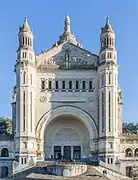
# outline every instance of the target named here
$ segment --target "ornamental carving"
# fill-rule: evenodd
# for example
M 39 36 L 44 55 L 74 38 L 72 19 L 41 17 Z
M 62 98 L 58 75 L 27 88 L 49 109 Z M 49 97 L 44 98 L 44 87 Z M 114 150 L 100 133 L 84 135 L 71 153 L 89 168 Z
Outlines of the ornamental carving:
M 43 103 L 47 102 L 47 97 L 45 96 L 41 96 L 40 98 L 40 102 Z
M 61 130 L 56 134 L 55 140 L 58 141 L 79 141 L 80 139 L 80 138 L 77 132 L 70 128 L 65 128 Z
M 56 51 L 53 52 L 50 50 L 36 57 L 38 65 L 37 65 L 39 70 L 39 68 L 41 69 L 45 68 L 50 69 L 69 69 L 67 68 L 74 69 L 95 69 L 97 66 L 98 60 L 98 56 L 91 53 L 83 49 L 68 43 L 62 46 L 62 49 L 58 49 L 58 47 L 57 46 Z
M 87 103 L 92 103 L 93 101 L 93 97 L 89 97 L 87 100 Z

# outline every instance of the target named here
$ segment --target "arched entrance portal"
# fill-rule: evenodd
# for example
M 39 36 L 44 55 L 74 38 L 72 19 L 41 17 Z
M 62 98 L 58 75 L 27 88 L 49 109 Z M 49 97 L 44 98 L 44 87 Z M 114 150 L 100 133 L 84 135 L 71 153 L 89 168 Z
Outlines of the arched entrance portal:
M 48 125 L 45 130 L 44 137 L 44 149 L 45 159 L 47 159 L 52 156 L 55 159 L 62 159 L 69 160 L 74 159 L 78 160 L 79 159 L 83 156 L 86 156 L 90 154 L 90 136 L 89 131 L 86 126 L 81 120 L 74 116 L 70 115 L 62 115 L 53 119 Z
M 51 109 L 42 116 L 38 123 L 36 128 L 37 148 L 37 158 L 40 159 L 46 159 L 50 157 L 51 155 L 58 158 L 61 155 L 65 156 L 65 158 L 77 158 L 90 155 L 90 151 L 94 151 L 97 146 L 95 139 L 97 139 L 98 135 L 98 129 L 96 124 L 93 118 L 89 113 L 82 109 L 78 107 L 71 105 L 62 105 Z

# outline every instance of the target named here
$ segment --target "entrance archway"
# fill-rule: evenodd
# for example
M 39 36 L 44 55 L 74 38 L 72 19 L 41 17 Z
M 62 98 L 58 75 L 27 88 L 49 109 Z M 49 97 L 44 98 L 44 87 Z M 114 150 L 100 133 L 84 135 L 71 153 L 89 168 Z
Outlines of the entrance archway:
M 90 152 L 90 135 L 89 131 L 84 123 L 79 119 L 78 118 L 71 115 L 61 115 L 52 120 L 48 125 L 45 130 L 44 137 L 44 151 L 45 157 L 46 159 L 50 157 L 51 156 L 55 159 L 62 159 L 69 160 L 74 159 L 78 160 L 79 159 L 83 156 L 88 156 Z
M 52 155 L 54 158 L 54 152 L 59 151 L 60 151 L 63 156 L 65 154 L 62 152 L 68 152 L 68 156 L 72 158 L 74 157 L 73 151 L 79 154 L 74 156 L 80 157 L 89 155 L 91 150 L 92 151 L 96 149 L 95 148 L 94 139 L 97 139 L 98 135 L 98 129 L 96 124 L 93 118 L 84 110 L 78 107 L 70 105 L 64 106 L 66 105 L 63 106 L 59 106 L 50 110 L 42 116 L 42 117 L 38 123 L 36 129 L 36 136 L 39 141 L 37 144 L 37 150 L 40 154 L 45 156 L 45 158 L 49 158 Z M 68 135 L 71 137 L 67 140 Z M 66 136 L 66 139 L 61 139 Z M 59 138 L 57 142 L 57 137 Z M 73 140 L 72 141 L 73 138 L 77 138 Z M 65 143 L 63 147 L 63 143 L 63 142 Z

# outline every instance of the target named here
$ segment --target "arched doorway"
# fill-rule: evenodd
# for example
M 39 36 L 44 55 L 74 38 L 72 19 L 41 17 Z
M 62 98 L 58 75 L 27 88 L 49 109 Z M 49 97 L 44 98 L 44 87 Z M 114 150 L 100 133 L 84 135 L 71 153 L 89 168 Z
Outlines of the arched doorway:
M 9 167 L 3 166 L 1 168 L 1 178 L 4 178 L 8 176 L 8 168 Z
M 44 136 L 44 149 L 45 159 L 49 158 L 51 156 L 55 159 L 60 159 L 69 160 L 73 159 L 77 160 L 81 159 L 82 156 L 88 156 L 90 153 L 90 135 L 89 131 L 86 126 L 81 120 L 74 116 L 70 115 L 61 115 L 52 120 L 45 129 Z
M 36 128 L 37 148 L 37 158 L 40 159 L 48 158 L 52 155 L 54 157 L 56 157 L 56 152 L 60 155 L 60 154 L 64 156 L 68 151 L 68 156 L 72 158 L 77 157 L 89 156 L 91 151 L 93 152 L 97 146 L 95 139 L 97 139 L 98 135 L 98 128 L 93 118 L 89 113 L 82 109 L 78 107 L 70 105 L 61 105 L 50 110 L 43 115 L 40 119 L 38 123 Z M 63 137 L 65 138 L 63 141 Z M 68 138 L 69 135 L 69 140 Z

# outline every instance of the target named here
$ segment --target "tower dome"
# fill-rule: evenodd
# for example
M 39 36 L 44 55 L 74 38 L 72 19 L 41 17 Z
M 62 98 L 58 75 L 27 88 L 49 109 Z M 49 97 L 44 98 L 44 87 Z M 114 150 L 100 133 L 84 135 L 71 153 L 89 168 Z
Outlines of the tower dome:
M 28 32 L 32 33 L 32 30 L 28 23 L 27 17 L 25 17 L 24 21 L 24 25 L 23 23 L 22 27 L 20 27 L 20 32 Z
M 109 18 L 108 16 L 106 19 L 106 23 L 104 27 L 104 28 L 101 29 L 101 33 L 111 32 L 114 33 L 114 30 L 110 23 Z

